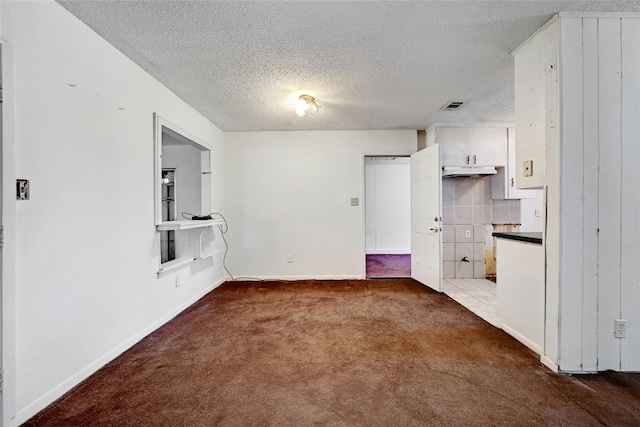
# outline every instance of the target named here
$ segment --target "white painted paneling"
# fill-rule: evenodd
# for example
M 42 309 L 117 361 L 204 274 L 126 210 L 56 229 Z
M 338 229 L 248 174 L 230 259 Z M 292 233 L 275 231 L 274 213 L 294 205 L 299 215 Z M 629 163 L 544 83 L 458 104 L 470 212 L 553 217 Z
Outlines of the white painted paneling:
M 561 289 L 560 310 L 561 365 L 563 370 L 578 371 L 582 370 L 582 336 L 573 332 L 582 330 L 582 311 L 583 285 L 582 270 L 583 256 L 576 256 L 576 250 L 582 247 L 583 232 L 582 197 L 583 168 L 582 97 L 582 19 L 566 19 L 561 22 L 561 49 L 562 53 L 560 90 L 563 104 L 563 118 L 561 150 L 561 205 L 560 209 L 561 245 Z
M 230 247 L 227 266 L 234 275 L 247 276 L 294 278 L 303 277 L 364 277 L 365 242 L 363 205 L 352 207 L 349 200 L 356 197 L 362 199 L 364 188 L 363 164 L 365 155 L 409 155 L 416 150 L 416 131 L 310 131 L 306 132 L 233 132 L 225 134 L 226 174 L 225 185 L 226 198 L 225 205 L 230 228 L 228 238 Z M 287 254 L 292 254 L 293 262 L 287 264 Z
M 545 346 L 544 350 L 546 362 L 559 363 L 559 334 L 561 285 L 560 278 L 561 271 L 560 242 L 561 229 L 560 220 L 561 195 L 560 190 L 561 175 L 560 162 L 561 157 L 559 135 L 557 131 L 550 131 L 549 126 L 553 119 L 552 114 L 557 111 L 554 106 L 551 111 L 546 111 L 554 104 L 545 94 L 545 100 L 542 105 L 545 110 L 544 117 L 545 122 L 544 139 L 544 176 L 547 212 L 547 220 L 544 240 L 547 264 L 546 270 L 545 335 Z M 555 55 L 557 48 L 552 48 L 552 39 L 557 43 L 558 27 L 558 21 L 553 21 L 541 35 L 545 45 L 543 59 L 545 93 L 559 90 L 551 84 L 553 75 L 557 75 L 557 67 L 550 69 L 549 64 L 558 64 Z M 558 93 L 552 94 L 553 100 L 557 100 Z M 516 126 L 519 136 L 521 130 Z M 536 167 L 534 162 L 534 177 Z M 520 147 L 518 142 L 517 146 L 519 151 Z
M 582 192 L 583 198 L 582 217 L 583 227 L 582 250 L 583 279 L 582 312 L 582 341 L 583 345 L 582 366 L 583 371 L 597 371 L 598 356 L 598 252 L 599 190 L 598 186 L 599 174 L 599 159 L 598 82 L 598 19 L 582 19 L 583 39 L 582 43 L 583 55 L 583 71 L 578 71 L 583 81 L 582 96 L 583 104 L 582 108 L 584 117 L 581 121 L 583 128 L 582 135 L 584 143 L 583 156 L 583 179 Z M 581 192 L 579 187 L 571 191 Z M 578 334 L 577 330 L 569 333 Z
M 628 329 L 626 338 L 621 340 L 621 370 L 640 371 L 640 179 L 637 174 L 640 163 L 640 19 L 623 19 L 622 24 L 622 47 L 622 102 L 621 133 L 622 175 L 621 195 L 622 199 L 621 284 L 621 318 L 627 320 Z
M 558 38 L 561 60 L 557 65 L 561 75 L 559 92 L 552 91 L 553 79 L 549 68 L 546 76 L 548 84 L 545 91 L 547 216 L 546 232 L 547 308 L 544 360 L 558 363 L 562 371 L 587 372 L 609 370 L 640 371 L 640 312 L 637 307 L 640 296 L 639 276 L 640 242 L 640 182 L 636 173 L 640 158 L 638 139 L 640 127 L 640 20 L 637 16 L 582 16 L 560 15 L 561 29 Z M 627 338 L 614 338 L 614 323 L 617 318 L 627 320 Z M 544 31 L 546 37 L 550 37 L 555 30 L 553 24 Z M 547 53 L 553 49 L 552 39 L 547 38 Z M 557 115 L 557 94 L 563 114 Z M 560 302 L 560 311 L 554 312 L 556 302 Z M 559 320 L 560 327 L 559 341 L 556 333 Z M 553 346 L 559 342 L 559 351 Z
M 621 230 L 621 122 L 621 73 L 620 19 L 610 18 L 601 18 L 599 22 L 598 50 L 599 54 L 599 135 L 600 151 L 599 186 L 599 285 L 598 370 L 620 370 L 620 340 L 615 338 L 613 332 L 615 319 L 620 318 Z
M 174 274 L 158 279 L 156 273 L 160 264 L 159 235 L 154 228 L 153 115 L 154 111 L 215 147 L 212 198 L 215 209 L 223 211 L 224 134 L 208 121 L 55 2 L 1 2 L 1 36 L 14 42 L 15 94 L 15 174 L 31 180 L 31 200 L 16 204 L 15 261 L 16 280 L 15 287 L 15 372 L 5 373 L 15 379 L 15 388 L 4 387 L 4 394 L 15 394 L 15 404 L 4 413 L 7 426 L 20 424 L 206 293 L 223 279 L 220 257 L 196 262 L 182 272 L 182 287 L 176 288 Z

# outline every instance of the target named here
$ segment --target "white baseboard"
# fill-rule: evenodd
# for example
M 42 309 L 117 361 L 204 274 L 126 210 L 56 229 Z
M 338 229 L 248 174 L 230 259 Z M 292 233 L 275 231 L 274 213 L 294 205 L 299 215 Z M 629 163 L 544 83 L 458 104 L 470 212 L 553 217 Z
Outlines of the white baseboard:
M 361 275 L 292 275 L 290 276 L 239 276 L 235 277 L 235 281 L 266 280 L 264 281 L 275 280 L 289 281 L 304 280 L 363 280 L 367 278 Z
M 559 368 L 557 364 L 549 358 L 548 357 L 544 355 L 540 357 L 540 362 L 554 372 L 557 373 L 559 372 Z
M 503 321 L 502 328 L 503 330 L 512 336 L 539 355 L 542 355 L 543 351 L 542 346 L 537 344 L 531 340 L 520 333 L 516 331 L 507 325 Z
M 182 304 L 155 321 L 99 358 L 65 380 L 17 412 L 10 425 L 5 427 L 11 427 L 18 426 L 32 417 L 96 372 L 101 368 L 135 345 L 147 336 L 168 322 L 228 279 L 225 277 L 194 295 Z

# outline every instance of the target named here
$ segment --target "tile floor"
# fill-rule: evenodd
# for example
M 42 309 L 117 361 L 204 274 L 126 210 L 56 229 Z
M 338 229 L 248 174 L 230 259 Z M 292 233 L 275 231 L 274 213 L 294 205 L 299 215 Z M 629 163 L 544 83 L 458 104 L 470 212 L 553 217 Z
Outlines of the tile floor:
M 445 279 L 443 282 L 443 292 L 451 298 L 489 323 L 498 328 L 502 328 L 502 320 L 498 315 L 496 311 L 496 283 L 483 279 Z

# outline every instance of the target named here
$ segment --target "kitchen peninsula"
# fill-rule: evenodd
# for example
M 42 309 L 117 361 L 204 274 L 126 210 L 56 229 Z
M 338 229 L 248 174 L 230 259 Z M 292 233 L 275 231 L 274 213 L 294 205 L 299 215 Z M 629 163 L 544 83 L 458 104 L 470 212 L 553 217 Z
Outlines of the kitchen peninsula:
M 497 313 L 502 319 L 504 330 L 538 354 L 543 355 L 545 302 L 544 256 L 543 237 L 541 232 L 496 232 L 492 235 L 497 238 Z

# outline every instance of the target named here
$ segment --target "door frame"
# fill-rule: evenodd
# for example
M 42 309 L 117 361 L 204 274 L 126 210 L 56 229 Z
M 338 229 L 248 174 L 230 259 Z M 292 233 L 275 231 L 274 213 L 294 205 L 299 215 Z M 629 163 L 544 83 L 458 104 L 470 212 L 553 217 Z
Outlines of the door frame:
M 360 275 L 361 279 L 366 279 L 366 208 L 365 210 L 366 202 L 366 191 L 365 182 L 366 178 L 365 171 L 365 157 L 410 157 L 411 153 L 391 153 L 386 150 L 362 150 L 360 156 L 360 183 L 361 181 L 360 190 L 361 222 L 361 271 Z
M 2 116 L 1 139 L 0 143 L 2 171 L 0 182 L 1 211 L 0 224 L 3 236 L 3 246 L 0 254 L 2 266 L 0 276 L 0 314 L 1 318 L 0 335 L 0 367 L 2 392 L 0 393 L 1 425 L 10 425 L 16 414 L 16 358 L 15 277 L 15 243 L 16 191 L 15 184 L 16 180 L 15 165 L 15 123 L 14 75 L 13 46 L 11 41 L 0 37 L 0 54 L 2 87 L 3 99 L 0 107 Z

